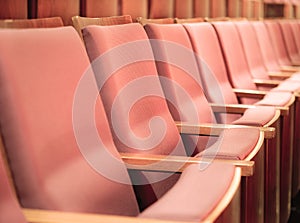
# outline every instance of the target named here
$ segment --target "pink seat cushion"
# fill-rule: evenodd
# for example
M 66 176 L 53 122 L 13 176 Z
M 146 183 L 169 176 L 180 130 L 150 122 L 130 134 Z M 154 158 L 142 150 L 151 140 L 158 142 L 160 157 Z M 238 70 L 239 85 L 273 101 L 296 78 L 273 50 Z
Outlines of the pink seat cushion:
M 263 99 L 256 103 L 256 105 L 265 105 L 282 106 L 286 106 L 289 102 L 291 99 L 292 94 L 288 92 L 282 92 L 270 91 Z
M 234 174 L 234 167 L 218 163 L 210 163 L 204 171 L 200 169 L 202 165 L 191 165 L 186 169 L 177 183 L 165 196 L 160 199 L 161 200 L 140 214 L 140 217 L 146 218 L 163 219 L 177 221 L 199 222 L 205 218 L 212 211 L 225 195 L 231 185 Z
M 233 159 L 242 160 L 246 158 L 251 152 L 255 147 L 258 141 L 260 133 L 259 129 L 236 128 L 224 130 L 218 139 L 218 141 L 210 147 L 196 156 L 201 157 L 215 158 Z
M 90 64 L 83 44 L 75 30 L 71 27 L 62 27 L 49 29 L 7 30 L 0 30 L 0 78 L 1 128 L 6 148 L 16 185 L 18 196 L 23 207 L 66 211 L 129 215 L 137 215 L 138 209 L 132 186 L 107 178 L 107 173 L 120 177 L 124 182 L 131 183 L 126 168 L 122 162 L 114 145 L 102 104 L 98 96 L 98 91 L 93 73 L 86 71 Z M 81 94 L 83 106 L 74 114 L 73 105 L 78 85 L 83 75 L 90 85 L 84 87 L 85 94 Z M 88 116 L 85 110 L 85 106 L 89 105 L 89 97 L 93 97 L 92 106 L 92 116 Z M 80 129 L 75 128 L 73 120 L 77 113 L 80 117 Z M 75 134 L 78 130 L 86 142 L 79 147 L 79 139 Z M 86 121 L 91 119 L 95 121 L 92 123 Z M 98 143 L 101 137 L 103 145 Z M 98 164 L 92 166 L 88 163 Z M 105 174 L 99 170 L 105 170 Z
M 245 112 L 242 117 L 232 123 L 235 124 L 242 125 L 259 126 L 263 126 L 267 124 L 274 117 L 276 110 L 274 107 L 268 106 L 256 106 L 258 107 L 247 109 Z
M 300 84 L 299 79 L 298 81 L 296 76 L 295 78 L 289 79 L 288 79 L 284 81 L 275 88 L 272 89 L 272 91 L 281 91 L 296 92 L 300 90 Z

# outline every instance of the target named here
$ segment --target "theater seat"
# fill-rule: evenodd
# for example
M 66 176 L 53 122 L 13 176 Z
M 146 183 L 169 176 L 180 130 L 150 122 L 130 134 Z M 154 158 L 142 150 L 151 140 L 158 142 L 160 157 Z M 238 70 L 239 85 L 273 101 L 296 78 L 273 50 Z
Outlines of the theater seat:
M 0 28 L 45 28 L 65 26 L 64 25 L 61 17 L 48 17 L 50 18 L 31 19 L 12 19 L 0 20 Z
M 36 208 L 45 214 L 44 210 L 84 213 L 97 213 L 113 215 L 139 216 L 139 211 L 136 199 L 126 167 L 115 147 L 102 104 L 99 96 L 94 74 L 89 68 L 90 64 L 82 42 L 73 27 L 63 27 L 51 29 L 0 30 L 0 62 L 1 72 L 0 77 L 1 87 L 0 94 L 1 112 L 0 121 L 4 147 L 7 154 L 17 193 L 21 206 L 28 209 L 24 210 L 29 220 L 29 209 Z M 204 163 L 199 161 L 198 164 L 190 165 L 185 169 L 177 184 L 161 199 L 161 207 L 157 202 L 152 210 L 146 211 L 143 217 L 165 219 L 179 219 L 185 221 L 193 220 L 198 222 L 207 218 L 214 221 L 238 192 L 240 177 L 240 169 L 224 163 L 213 163 L 205 168 L 200 168 Z M 135 222 L 135 220 L 118 218 L 115 222 Z M 13 203 L 12 208 L 18 207 Z M 144 222 L 141 218 L 137 222 Z M 169 208 L 170 204 L 175 209 Z M 4 222 L 9 222 L 6 217 Z M 20 223 L 24 218 L 20 217 Z M 2 165 L 0 171 L 2 176 Z M 207 193 L 207 188 L 211 190 Z M 93 222 L 88 220 L 83 222 Z
M 169 154 L 173 149 L 174 145 L 177 145 L 177 155 L 189 155 L 196 154 L 200 157 L 247 160 L 251 159 L 257 154 L 259 161 L 263 154 L 253 150 L 253 146 L 257 143 L 259 139 L 251 133 L 246 142 L 242 136 L 236 137 L 238 133 L 242 135 L 247 134 L 248 129 L 233 131 L 224 131 L 217 143 L 210 147 L 205 140 L 195 136 L 194 140 L 189 144 L 185 143 L 186 153 L 182 143 L 179 138 L 179 134 L 174 131 L 174 122 L 169 112 L 165 99 L 170 100 L 173 104 L 176 99 L 171 98 L 164 94 L 161 88 L 161 83 L 158 78 L 151 46 L 143 27 L 136 24 L 129 24 L 125 26 L 105 27 L 90 26 L 84 29 L 84 37 L 88 52 L 93 65 L 101 95 L 112 130 L 117 124 L 115 118 L 124 119 L 124 117 L 129 117 L 129 123 L 120 123 L 126 130 L 120 133 L 118 128 L 113 130 L 115 140 L 118 150 L 125 152 L 134 152 L 128 145 L 121 141 L 122 138 L 126 139 L 131 138 L 131 130 L 139 137 L 144 137 L 148 140 L 151 137 L 156 138 L 155 134 L 154 127 L 167 129 L 164 134 L 173 140 L 168 142 L 164 139 L 151 150 L 137 152 L 141 154 L 145 153 L 152 154 Z M 191 124 L 212 123 L 213 118 L 209 115 L 205 114 L 207 108 L 202 106 L 200 111 L 195 111 L 187 99 L 181 107 L 177 107 L 179 115 L 183 114 L 184 116 L 177 120 Z M 158 121 L 150 120 L 157 116 L 163 118 L 165 127 L 161 126 Z M 203 116 L 194 116 L 188 117 L 188 113 L 193 115 L 193 112 L 199 113 L 203 112 Z M 251 188 L 256 191 L 255 187 L 262 185 L 259 183 Z M 156 24 L 147 24 L 146 29 L 151 25 L 160 26 Z M 263 171 L 258 171 L 260 178 Z M 233 141 L 233 144 L 229 144 L 228 141 Z M 164 27 L 170 27 L 167 25 L 160 25 Z M 187 113 L 180 112 L 185 109 Z M 214 141 L 212 138 L 207 141 Z M 243 138 L 241 141 L 236 138 Z M 162 150 L 160 145 L 164 145 Z M 148 130 L 149 127 L 154 129 Z M 197 146 L 195 149 L 195 142 Z
M 102 26 L 110 25 L 114 25 L 131 23 L 133 22 L 131 16 L 129 15 L 121 15 L 123 16 L 118 16 L 104 17 L 98 18 L 84 17 L 76 16 L 72 17 L 72 22 L 74 27 L 77 31 L 80 37 L 83 39 L 82 34 L 82 29 L 87 26 L 90 25 L 104 25 Z
M 292 163 L 293 139 L 294 133 L 293 127 L 294 123 L 294 96 L 287 92 L 278 92 L 272 91 L 267 93 L 263 100 L 255 101 L 256 105 L 266 105 L 287 106 L 289 107 L 290 115 L 284 116 L 282 122 L 283 124 L 281 148 L 281 199 L 281 209 L 280 216 L 283 221 L 288 218 L 290 210 L 292 167 L 291 169 Z M 257 90 L 257 85 L 253 82 L 249 67 L 247 63 L 240 38 L 237 30 L 232 22 L 216 22 L 212 24 L 216 30 L 223 53 L 225 62 L 226 62 L 228 73 L 232 86 L 236 88 L 244 89 Z M 254 103 L 248 100 L 241 99 L 242 103 Z M 280 100 L 287 96 L 285 102 Z
M 227 72 L 217 35 L 212 25 L 208 23 L 204 23 L 202 24 L 185 24 L 184 26 L 186 29 L 192 42 L 194 50 L 200 61 L 201 76 L 202 84 L 209 101 L 213 103 L 222 104 L 222 103 L 231 104 L 238 104 L 238 96 L 230 84 L 227 74 Z M 265 209 L 265 222 L 271 222 L 276 221 L 279 217 L 275 210 L 279 204 L 279 193 L 278 191 L 280 186 L 277 182 L 278 173 L 275 166 L 279 164 L 279 158 L 275 151 L 279 151 L 281 143 L 277 141 L 277 148 L 273 141 L 273 143 L 269 144 L 266 150 L 266 159 L 270 159 L 266 163 L 266 186 L 268 186 L 265 191 L 265 200 L 266 204 Z M 236 116 L 220 116 L 220 121 L 224 122 L 228 122 L 230 121 L 236 123 L 242 122 L 252 118 L 247 115 L 237 119 Z M 254 113 L 254 120 L 265 115 L 258 115 Z M 281 128 L 278 122 L 275 125 L 277 130 Z M 277 134 L 278 140 L 282 137 Z M 281 120 L 284 116 L 282 114 Z

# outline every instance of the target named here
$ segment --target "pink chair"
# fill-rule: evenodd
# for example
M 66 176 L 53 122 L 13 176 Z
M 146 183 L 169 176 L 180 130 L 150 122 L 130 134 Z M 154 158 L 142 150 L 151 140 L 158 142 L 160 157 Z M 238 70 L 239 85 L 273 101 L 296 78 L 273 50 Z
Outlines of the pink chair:
M 184 19 L 189 18 L 193 18 L 194 16 L 194 1 L 192 0 L 175 0 L 175 16 L 173 17 Z
M 190 95 L 191 99 L 199 113 L 198 121 L 201 123 L 214 122 L 213 112 L 204 95 L 202 89 L 203 82 L 201 81 L 196 60 L 189 37 L 182 25 L 158 25 L 150 24 L 145 27 L 150 39 L 156 40 L 154 43 L 152 40 L 152 46 L 156 62 L 159 75 L 166 79 L 171 80 L 181 87 L 179 88 L 174 84 L 162 84 L 165 94 L 169 99 L 172 98 L 170 105 L 169 103 L 170 110 L 175 120 L 186 121 L 193 122 L 191 112 L 182 106 L 187 106 L 187 102 L 182 98 L 180 96 L 180 88 L 181 88 Z M 227 119 L 234 121 L 239 124 L 249 124 L 255 126 L 268 126 L 274 124 L 273 121 L 276 121 L 275 109 L 271 107 L 258 107 L 256 108 L 248 109 L 245 113 L 242 118 L 238 119 L 241 115 L 231 116 Z M 260 198 L 255 201 L 255 196 L 247 195 L 253 197 L 252 203 L 247 201 L 247 196 L 244 197 L 245 206 L 252 205 L 258 208 L 255 209 L 248 208 L 242 221 L 257 221 L 260 217 L 256 210 L 263 209 L 263 202 Z M 250 181 L 254 184 L 258 191 L 263 191 L 263 189 L 257 189 L 261 186 L 259 178 L 253 177 Z M 211 83 L 209 87 L 216 94 L 218 90 L 216 84 L 217 83 Z M 259 168 L 263 165 L 263 160 L 256 160 L 256 167 Z M 172 105 L 177 108 L 181 108 L 178 115 L 172 110 Z M 219 95 L 219 103 L 225 104 L 222 100 L 223 95 Z M 183 136 L 184 142 L 187 142 L 190 136 Z M 227 113 L 226 115 L 222 116 L 223 120 L 226 120 Z M 265 120 L 258 119 L 264 115 Z M 258 172 L 263 172 L 263 167 L 262 170 L 258 170 Z M 185 25 L 189 28 L 189 23 Z M 266 145 L 269 143 L 267 139 Z M 266 185 L 267 189 L 270 185 Z
M 0 20 L 0 28 L 44 28 L 59 27 L 64 26 L 63 22 L 61 17 L 48 17 L 50 18 L 31 19 L 12 19 Z
M 290 60 L 293 64 L 300 64 L 300 56 L 293 33 L 290 22 L 289 21 L 279 20 L 278 23 L 280 27 L 282 36 L 283 36 L 284 41 L 287 52 L 289 56 Z
M 217 35 L 212 25 L 208 23 L 204 23 L 202 24 L 186 24 L 184 25 L 190 37 L 195 52 L 199 57 L 201 61 L 200 65 L 201 69 L 201 78 L 205 93 L 205 94 L 210 102 L 219 104 L 223 103 L 230 104 L 238 104 L 238 95 L 231 86 L 228 78 L 225 64 L 223 59 L 222 52 Z M 266 170 L 267 174 L 265 198 L 266 201 L 265 212 L 266 221 L 276 221 L 276 217 L 279 217 L 275 210 L 278 204 L 279 194 L 274 192 L 279 191 L 279 186 L 277 182 L 277 178 L 278 174 L 276 165 L 279 165 L 279 160 L 276 156 L 276 151 L 280 151 L 274 142 L 267 146 L 265 151 L 270 160 L 266 164 Z M 239 117 L 227 117 L 227 121 L 222 115 L 220 121 L 225 122 L 230 121 L 236 123 L 241 121 L 245 115 L 237 121 L 234 121 Z M 252 119 L 257 121 L 263 117 L 268 117 L 265 115 L 256 115 Z M 275 124 L 276 129 L 280 129 L 279 123 Z M 280 119 L 284 119 L 284 115 L 282 115 Z M 277 135 L 277 139 L 280 140 L 280 136 Z
M 1 69 L 0 80 L 3 85 L 0 91 L 1 115 L 0 119 L 2 136 L 20 203 L 22 207 L 51 210 L 133 216 L 144 218 L 162 219 L 186 221 L 191 219 L 198 221 L 207 219 L 213 221 L 225 208 L 238 191 L 240 177 L 240 169 L 228 164 L 213 163 L 204 171 L 199 171 L 199 165 L 189 165 L 175 185 L 162 199 L 140 215 L 135 195 L 127 169 L 115 147 L 98 90 L 94 74 L 90 68 L 90 64 L 82 42 L 73 27 L 63 27 L 54 29 L 0 30 L 0 57 Z M 119 217 L 115 221 L 143 222 L 143 219 L 127 218 L 123 219 Z M 110 217 L 102 216 L 105 221 L 109 221 Z M 92 222 L 91 216 L 85 222 Z M 260 134 L 254 130 L 253 135 Z M 143 169 L 136 166 L 132 169 Z M 209 188 L 211 193 L 206 193 Z M 148 170 L 151 166 L 144 168 Z
M 175 5 L 174 0 L 166 0 L 162 1 L 158 0 L 151 0 L 149 1 L 150 3 L 149 17 L 150 19 L 167 18 L 174 18 L 174 9 Z
M 288 54 L 287 50 L 282 33 L 280 29 L 280 25 L 275 21 L 265 21 L 265 24 L 269 33 L 270 38 L 276 54 L 279 61 L 278 61 L 281 66 L 285 66 L 300 65 L 299 62 L 300 61 L 292 61 Z
M 148 129 L 148 122 L 155 116 L 164 117 L 164 122 L 168 130 L 174 128 L 174 122 L 169 112 L 165 99 L 175 102 L 176 98 L 169 98 L 169 96 L 163 94 L 158 77 L 150 43 L 146 34 L 142 27 L 137 24 L 111 27 L 88 27 L 84 30 L 86 46 L 96 74 L 100 91 L 111 126 L 115 125 L 113 115 L 117 110 L 118 118 L 122 119 L 128 116 L 128 108 L 130 111 L 129 122 L 132 130 L 137 135 L 141 137 L 145 136 L 143 132 Z M 254 148 L 244 141 L 242 146 L 236 139 L 235 134 L 244 134 L 240 132 L 225 131 L 223 136 L 218 142 L 207 148 L 207 139 L 196 137 L 184 141 L 188 155 L 194 155 L 206 157 L 215 157 L 229 159 L 247 160 L 252 158 L 256 152 L 247 149 Z M 187 100 L 185 106 L 181 106 L 177 112 L 179 116 L 184 115 L 178 120 L 192 124 L 206 122 L 211 123 L 213 118 L 209 110 L 203 105 L 202 110 L 197 112 L 205 114 L 202 116 L 187 116 L 195 111 Z M 117 132 L 113 131 L 114 136 L 117 147 L 122 151 L 129 152 L 134 152 L 119 141 L 121 137 L 128 139 L 128 131 L 124 131 L 125 137 L 119 136 Z M 170 142 L 164 145 L 164 150 L 159 150 L 158 146 L 147 153 L 170 153 Z M 241 146 L 238 151 L 233 150 L 229 151 L 224 149 L 229 145 L 227 139 L 233 141 Z M 177 141 L 179 136 L 174 133 L 170 138 Z M 201 96 L 195 99 L 196 103 L 203 103 Z M 263 154 L 258 152 L 257 160 L 263 159 Z M 220 150 L 216 153 L 213 150 L 219 146 Z M 148 24 L 145 28 L 155 26 L 154 24 Z M 192 92 L 191 98 L 199 96 Z M 182 149 L 176 154 L 184 155 Z M 255 177 L 261 178 L 263 171 Z M 177 116 L 173 108 L 173 118 Z M 169 25 L 160 25 L 164 27 L 169 27 Z M 185 114 L 180 110 L 187 110 Z M 258 139 L 251 139 L 252 143 Z M 252 189 L 258 188 L 253 186 Z M 107 56 L 107 60 L 103 59 Z M 179 148 L 183 148 L 181 144 Z
M 223 51 L 224 59 L 226 63 L 229 77 L 234 88 L 257 90 L 256 84 L 252 81 L 252 77 L 243 50 L 243 46 L 236 28 L 232 22 L 217 22 L 213 24 L 217 32 L 221 47 Z M 286 92 L 277 92 L 273 91 L 268 93 L 267 97 L 263 100 L 255 104 L 265 104 L 267 99 L 267 104 L 289 106 L 291 114 L 287 116 L 283 117 L 282 123 L 283 123 L 281 151 L 281 188 L 280 199 L 281 205 L 280 217 L 283 221 L 288 218 L 290 210 L 292 168 L 291 170 L 293 145 L 292 145 L 294 133 L 293 129 L 294 121 L 294 105 L 292 101 L 288 100 L 282 104 L 283 100 L 279 103 L 275 101 L 279 99 L 281 100 L 283 96 L 290 93 Z M 249 103 L 249 101 L 242 100 L 243 103 Z
M 133 19 L 134 20 L 139 17 L 149 18 L 148 17 L 148 8 L 149 8 L 147 0 L 122 0 L 122 15 L 130 15 Z

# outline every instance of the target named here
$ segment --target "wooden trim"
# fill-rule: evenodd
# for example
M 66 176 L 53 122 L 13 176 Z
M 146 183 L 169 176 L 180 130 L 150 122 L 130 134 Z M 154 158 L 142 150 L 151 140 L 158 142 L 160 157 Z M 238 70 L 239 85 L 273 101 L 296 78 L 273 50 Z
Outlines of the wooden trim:
M 262 132 L 264 133 L 264 138 L 266 139 L 270 139 L 275 137 L 275 128 L 271 127 L 260 127 L 241 125 L 220 124 L 214 124 L 210 123 L 206 124 L 194 124 L 178 122 L 175 122 L 179 132 L 182 134 L 200 135 L 213 136 L 219 136 L 224 130 L 229 129 L 241 128 L 254 129 L 258 129 Z
M 239 114 L 243 114 L 246 110 L 250 108 L 254 108 L 256 107 L 255 105 L 237 104 L 220 104 L 210 103 L 210 105 L 214 113 L 224 113 Z
M 266 91 L 253 90 L 243 89 L 233 89 L 234 93 L 238 96 L 236 97 L 245 97 L 250 98 L 263 99 L 264 97 L 268 92 Z
M 269 77 L 271 78 L 275 78 L 283 80 L 291 77 L 293 73 L 294 72 L 268 72 Z
M 28 222 L 33 223 L 104 223 L 102 222 L 109 223 L 121 223 L 119 222 L 126 223 L 170 223 L 174 221 L 161 220 L 141 218 L 112 215 L 93 214 L 79 213 L 64 212 L 44 210 L 23 209 L 23 213 Z M 185 222 L 180 222 L 183 223 Z
M 170 156 L 162 155 L 156 155 L 125 153 L 120 153 L 121 157 L 126 165 L 128 169 L 142 170 L 146 170 L 170 172 L 183 172 L 185 168 L 186 168 L 190 165 L 195 164 L 199 164 L 203 163 L 212 162 L 212 158 L 196 157 L 176 156 L 168 155 Z M 254 161 L 249 160 L 235 160 L 215 158 L 213 162 L 225 163 L 233 165 L 242 169 L 242 176 L 252 176 L 254 172 Z
M 300 67 L 294 66 L 282 66 L 280 67 L 281 71 L 286 72 L 299 72 L 300 71 Z
M 235 172 L 231 185 L 229 186 L 229 190 L 223 198 L 218 204 L 216 208 L 212 211 L 206 219 L 210 222 L 215 222 L 217 219 L 225 209 L 230 203 L 233 199 L 236 194 L 240 192 L 239 189 L 241 182 L 241 170 L 240 168 L 236 168 Z
M 282 81 L 274 80 L 269 80 L 257 79 L 253 79 L 253 81 L 257 86 L 264 87 L 277 87 L 281 82 Z

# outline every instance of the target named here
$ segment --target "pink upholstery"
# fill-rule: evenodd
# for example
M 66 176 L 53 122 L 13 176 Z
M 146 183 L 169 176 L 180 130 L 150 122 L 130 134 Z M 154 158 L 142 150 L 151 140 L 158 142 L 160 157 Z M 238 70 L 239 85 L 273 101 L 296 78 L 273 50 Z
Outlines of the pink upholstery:
M 69 26 L 55 29 L 0 30 L 0 62 L 1 72 L 0 77 L 1 129 L 13 174 L 16 183 L 18 195 L 24 207 L 79 212 L 88 212 L 136 216 L 139 212 L 126 169 L 123 165 L 115 148 L 102 103 L 98 95 L 98 91 L 93 72 L 86 70 L 90 65 L 82 43 L 75 30 Z M 168 200 L 167 205 L 164 200 L 154 205 L 160 209 L 160 217 L 155 210 L 146 212 L 145 217 L 172 218 L 182 219 L 186 221 L 193 219 L 201 220 L 208 215 L 228 191 L 234 176 L 238 176 L 233 166 L 224 164 L 211 164 L 206 170 L 200 171 L 199 166 L 195 165 L 188 167 L 175 187 L 163 198 Z M 4 206 L 0 205 L 0 211 L 6 211 L 0 215 L 1 222 L 25 222 L 18 212 L 12 212 L 18 207 L 8 187 L 7 179 L 3 171 L 2 159 L 0 159 L 1 188 L 0 193 L 2 203 L 4 196 L 8 198 Z M 93 130 L 89 118 L 95 121 L 97 132 L 103 143 L 102 147 L 91 137 Z M 74 109 L 73 105 L 77 100 L 75 95 L 83 101 L 82 107 L 78 110 Z M 83 108 L 89 105 L 96 109 L 92 113 L 92 118 Z M 124 184 L 104 174 L 113 174 L 120 179 L 125 180 Z M 83 150 L 80 140 L 81 136 L 87 141 Z M 77 129 L 75 123 L 78 117 L 81 129 Z M 83 86 L 84 94 L 75 94 Z M 107 168 L 106 172 L 99 172 L 99 168 Z M 210 193 L 206 192 L 207 187 L 214 190 Z M 92 167 L 88 161 L 98 165 Z M 89 102 L 90 96 L 94 96 L 93 100 Z M 82 134 L 78 139 L 78 131 Z M 196 191 L 199 196 L 194 197 Z M 194 182 L 192 188 L 190 182 Z M 170 205 L 174 205 L 174 210 Z
M 13 192 L 10 183 L 8 179 L 8 175 L 7 175 L 3 160 L 3 159 L 0 155 L 0 189 L 1 187 L 0 194 L 1 199 L 0 202 L 0 222 L 11 222 L 26 223 L 26 221 L 21 211 L 21 209 Z
M 149 18 L 153 19 L 158 18 L 163 18 L 174 17 L 174 6 L 175 8 L 174 0 L 163 0 L 165 1 L 157 0 L 150 0 L 150 7 Z
M 100 17 L 117 16 L 118 14 L 118 0 L 100 0 L 102 1 L 96 0 L 85 0 L 86 3 L 85 8 L 86 9 L 85 16 L 90 17 Z
M 209 166 L 204 172 L 200 170 L 198 165 L 192 165 L 188 167 L 181 177 L 179 182 L 157 203 L 145 210 L 140 216 L 141 217 L 163 219 L 177 221 L 183 221 L 200 222 L 200 220 L 206 217 L 216 206 L 228 188 L 234 175 L 232 166 L 227 167 L 221 164 L 215 163 Z M 196 197 L 201 199 L 193 199 Z
M 138 17 L 148 18 L 148 1 L 146 0 L 122 0 L 122 14 L 125 15 L 131 15 L 131 16 L 133 19 L 134 20 Z
M 300 27 L 297 21 L 290 21 L 290 25 L 291 25 L 292 32 L 295 42 L 298 52 L 300 51 L 300 40 L 298 38 L 300 31 Z
M 233 87 L 235 88 L 256 90 L 257 89 L 254 83 L 253 83 L 251 74 L 245 56 L 243 49 L 242 44 L 237 31 L 233 23 L 234 22 L 225 21 L 227 22 L 214 22 L 213 24 L 217 32 L 222 50 L 223 50 L 224 59 L 227 66 L 228 72 L 229 77 Z M 255 99 L 242 98 L 241 101 L 247 104 L 251 104 L 255 102 Z
M 274 48 L 276 56 L 277 56 L 279 64 L 282 65 L 292 65 L 292 64 L 288 55 L 286 47 L 284 41 L 279 25 L 276 21 L 265 21 L 265 24 L 269 33 L 269 34 L 273 48 Z
M 252 26 L 253 26 L 256 33 L 256 36 L 260 46 L 263 58 L 264 63 L 267 68 L 268 71 L 280 72 L 280 67 L 279 60 L 276 53 L 272 43 L 271 40 L 269 33 L 266 26 L 264 22 L 258 21 L 254 21 L 256 22 L 251 22 Z
M 250 23 L 246 21 L 235 22 L 238 31 L 243 45 L 247 61 L 253 78 L 268 80 L 270 79 L 268 73 L 267 69 L 264 64 L 260 47 L 256 37 L 256 33 Z M 281 91 L 285 91 L 294 92 L 300 89 L 300 82 L 296 82 L 292 80 L 299 80 L 300 79 L 299 75 L 295 75 L 294 79 L 287 79 L 282 82 L 277 89 Z M 262 89 L 271 89 L 266 87 L 265 87 Z
M 150 44 L 143 28 L 140 24 L 135 23 L 118 26 L 91 26 L 84 29 L 83 34 L 90 60 L 93 61 L 93 66 L 103 102 L 112 131 L 115 143 L 119 151 L 124 152 L 147 154 L 173 155 L 187 155 L 173 120 L 169 112 L 157 75 Z M 158 198 L 161 196 L 176 182 L 177 176 L 174 175 L 168 179 L 152 185 Z M 147 173 L 148 178 L 156 178 L 160 176 L 169 177 L 169 173 L 163 174 Z M 130 177 L 134 180 L 138 180 L 140 176 L 135 175 L 139 173 L 132 173 Z M 143 196 L 148 193 L 141 189 L 140 194 Z
M 4 20 L 0 20 L 0 27 L 3 28 L 34 28 L 59 27 L 64 25 L 61 17 L 49 17 L 51 18 L 32 19 L 24 19 Z
M 71 27 L 48 29 L 6 30 L 0 30 L 0 60 L 1 72 L 0 76 L 1 84 L 0 97 L 1 105 L 1 129 L 16 185 L 17 192 L 23 207 L 67 211 L 130 215 L 137 215 L 138 210 L 134 193 L 131 186 L 110 180 L 93 169 L 80 151 L 74 133 L 72 115 L 73 101 L 77 85 L 88 67 L 89 63 L 84 47 L 76 31 Z M 120 159 L 114 145 L 101 102 L 97 98 L 95 102 L 96 112 L 96 124 L 100 131 L 98 133 L 101 138 L 106 149 L 97 147 L 97 141 L 90 139 L 92 128 L 84 121 L 82 136 L 89 141 L 88 147 L 83 150 L 94 154 L 100 153 L 104 156 L 108 150 L 112 156 L 102 157 L 95 155 L 92 160 L 102 165 L 103 158 L 109 163 L 114 164 Z M 117 169 L 110 168 L 111 174 L 122 174 L 124 180 L 130 182 L 126 169 L 122 164 Z M 91 84 L 95 80 L 90 76 Z M 91 150 L 94 146 L 98 151 Z
M 294 38 L 290 22 L 288 21 L 279 21 L 278 24 L 280 25 L 281 31 L 283 37 L 287 52 L 291 61 L 297 63 L 295 64 L 300 63 L 300 55 Z
M 193 18 L 194 8 L 194 1 L 192 0 L 175 0 L 175 16 L 173 17 L 180 18 L 184 18 L 182 19 L 189 18 Z

